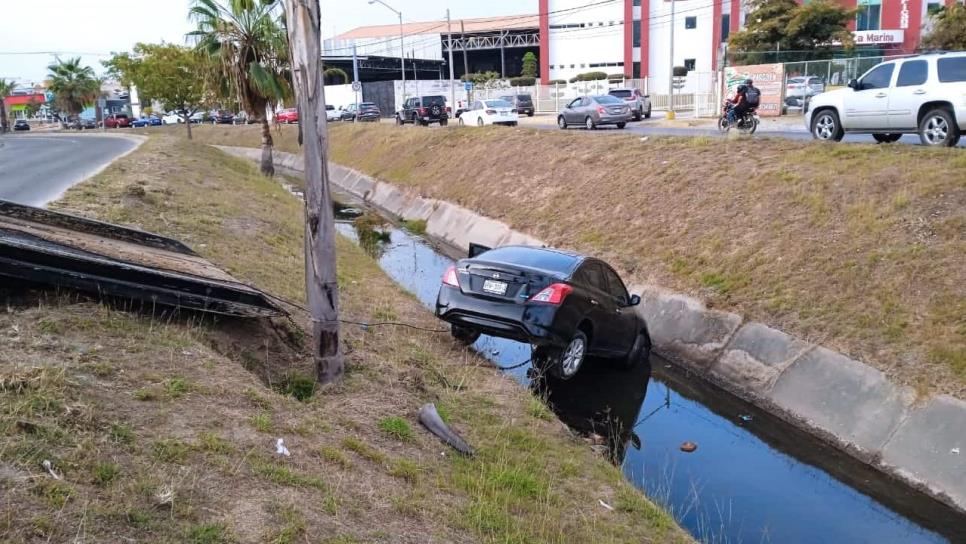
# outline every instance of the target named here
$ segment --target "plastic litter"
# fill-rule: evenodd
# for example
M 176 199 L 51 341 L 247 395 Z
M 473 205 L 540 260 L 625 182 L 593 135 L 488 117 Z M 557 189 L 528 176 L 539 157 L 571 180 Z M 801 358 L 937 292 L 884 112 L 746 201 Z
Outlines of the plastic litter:
M 601 499 L 598 499 L 599 504 L 606 509 L 610 511 L 614 511 L 614 507 L 608 504 Z
M 57 480 L 61 480 L 61 477 L 53 471 L 52 462 L 46 459 L 42 461 L 42 465 L 53 478 Z
M 960 449 L 959 447 L 955 447 L 950 450 L 950 452 L 953 454 L 959 455 L 960 453 Z
M 276 453 L 280 455 L 287 456 L 291 455 L 289 450 L 285 447 L 282 438 L 278 438 L 276 442 Z

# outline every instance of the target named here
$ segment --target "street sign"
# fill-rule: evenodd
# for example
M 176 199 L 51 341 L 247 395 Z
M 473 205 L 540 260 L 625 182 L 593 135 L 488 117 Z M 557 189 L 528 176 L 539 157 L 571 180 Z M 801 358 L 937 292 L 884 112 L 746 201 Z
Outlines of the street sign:
M 467 82 L 464 82 L 464 90 L 468 91 L 472 91 L 473 89 L 473 82 L 469 81 L 465 81 Z
M 352 90 L 356 92 L 360 91 L 362 89 L 362 85 L 360 81 L 353 81 L 351 85 Z

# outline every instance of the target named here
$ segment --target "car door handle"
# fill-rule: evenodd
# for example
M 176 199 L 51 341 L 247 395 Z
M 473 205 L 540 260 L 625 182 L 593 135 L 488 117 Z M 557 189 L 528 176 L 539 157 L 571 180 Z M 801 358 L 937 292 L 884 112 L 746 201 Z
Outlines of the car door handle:
M 885 93 L 879 93 L 874 96 L 878 98 L 883 98 L 887 96 L 887 94 Z
M 919 89 L 915 91 L 912 93 L 918 95 L 926 94 L 926 91 L 922 89 Z

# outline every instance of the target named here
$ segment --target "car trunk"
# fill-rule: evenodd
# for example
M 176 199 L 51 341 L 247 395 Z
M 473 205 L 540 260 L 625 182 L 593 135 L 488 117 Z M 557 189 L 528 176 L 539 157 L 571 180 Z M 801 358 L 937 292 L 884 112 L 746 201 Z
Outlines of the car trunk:
M 459 273 L 460 290 L 465 294 L 486 298 L 520 303 L 524 302 L 557 279 L 547 271 L 504 263 L 492 263 L 484 261 L 472 261 L 465 266 L 466 273 Z

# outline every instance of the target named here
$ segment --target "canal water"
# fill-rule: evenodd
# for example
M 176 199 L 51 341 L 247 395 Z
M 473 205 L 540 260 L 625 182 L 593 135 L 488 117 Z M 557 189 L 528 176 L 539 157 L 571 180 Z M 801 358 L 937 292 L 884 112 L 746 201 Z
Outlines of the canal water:
M 540 377 L 533 379 L 529 365 L 507 371 L 520 383 L 545 399 L 559 418 L 579 432 L 596 435 L 628 479 L 674 514 L 679 523 L 700 540 L 713 543 L 909 543 L 966 542 L 966 519 L 940 503 L 915 492 L 743 402 L 681 372 L 660 357 L 652 356 L 651 363 L 629 372 L 615 369 L 605 361 L 588 360 L 577 376 L 567 382 Z M 361 243 L 391 277 L 432 309 L 444 270 L 454 262 L 450 248 L 439 248 L 401 229 L 388 226 L 382 239 L 366 235 Z M 525 344 L 484 336 L 473 347 L 496 364 L 505 367 L 529 360 L 530 348 Z M 361 237 L 351 222 L 338 221 L 337 231 L 359 244 Z M 684 441 L 698 445 L 690 454 L 680 450 Z

